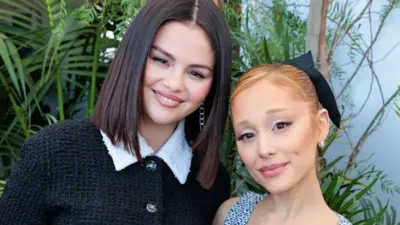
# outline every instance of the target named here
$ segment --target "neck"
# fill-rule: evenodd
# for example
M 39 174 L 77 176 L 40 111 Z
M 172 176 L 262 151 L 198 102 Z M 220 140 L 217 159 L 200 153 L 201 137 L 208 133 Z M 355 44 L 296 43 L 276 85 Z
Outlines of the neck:
M 305 216 L 310 215 L 310 216 L 315 215 L 315 213 L 327 213 L 331 212 L 324 200 L 317 177 L 314 170 L 307 175 L 298 183 L 291 189 L 283 193 L 275 194 L 271 194 L 267 199 L 268 203 L 266 207 L 267 207 L 269 212 L 273 212 L 277 216 L 283 220 L 286 220 L 290 218 L 296 218 Z
M 168 125 L 160 125 L 148 120 L 143 120 L 140 125 L 139 127 L 139 131 L 140 135 L 144 138 L 147 144 L 156 152 L 158 152 L 161 147 L 165 144 L 172 135 L 174 132 L 176 128 L 178 123 L 176 123 Z

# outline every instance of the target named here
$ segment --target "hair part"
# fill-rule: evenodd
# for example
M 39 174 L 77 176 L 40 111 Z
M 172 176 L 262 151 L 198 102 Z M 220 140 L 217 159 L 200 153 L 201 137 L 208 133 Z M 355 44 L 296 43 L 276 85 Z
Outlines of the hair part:
M 175 1 L 165 0 L 149 0 L 134 19 L 120 43 L 101 89 L 91 121 L 96 126 L 110 137 L 113 144 L 122 143 L 130 153 L 136 156 L 139 161 L 143 161 L 138 140 L 138 129 L 144 114 L 143 101 L 143 78 L 145 67 L 145 63 L 151 50 L 152 43 L 159 28 L 166 23 L 172 21 L 188 22 L 196 24 L 204 30 L 208 37 L 215 55 L 215 62 L 212 87 L 204 102 L 206 115 L 206 120 L 203 131 L 200 133 L 199 116 L 199 110 L 195 111 L 186 118 L 185 129 L 186 138 L 192 145 L 194 155 L 192 171 L 196 172 L 198 181 L 206 188 L 210 188 L 214 183 L 219 167 L 219 152 L 222 146 L 223 135 L 229 108 L 229 100 L 231 76 L 231 45 L 229 37 L 229 29 L 222 14 L 213 1 L 209 0 L 179 0 Z
M 194 7 L 193 7 L 192 22 L 195 23 L 196 23 L 198 16 L 198 9 L 199 11 L 198 4 L 198 0 L 195 0 Z

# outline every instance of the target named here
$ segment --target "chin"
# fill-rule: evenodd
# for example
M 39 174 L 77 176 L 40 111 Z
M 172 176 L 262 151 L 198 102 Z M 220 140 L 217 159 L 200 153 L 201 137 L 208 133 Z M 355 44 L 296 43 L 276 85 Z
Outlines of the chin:
M 174 124 L 179 122 L 179 119 L 173 119 L 175 118 L 171 115 L 164 113 L 160 112 L 159 114 L 155 115 L 148 115 L 148 119 L 155 124 L 160 125 L 169 125 Z
M 287 178 L 283 177 L 270 178 L 268 179 L 262 177 L 258 179 L 258 183 L 262 185 L 270 194 L 280 194 L 286 192 L 291 189 L 293 184 L 291 180 Z
M 268 190 L 268 191 L 270 194 L 277 195 L 284 193 L 290 190 L 291 188 L 289 184 L 267 184 L 263 186 Z

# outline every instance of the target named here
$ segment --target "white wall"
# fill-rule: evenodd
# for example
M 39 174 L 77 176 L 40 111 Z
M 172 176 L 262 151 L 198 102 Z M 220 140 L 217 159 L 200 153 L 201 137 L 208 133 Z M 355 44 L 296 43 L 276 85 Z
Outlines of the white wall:
M 371 161 L 375 163 L 377 169 L 384 170 L 390 180 L 393 180 L 396 184 L 400 184 L 400 119 L 395 113 L 392 107 L 387 109 L 388 114 L 382 126 L 374 133 L 370 137 L 363 146 L 360 154 L 358 158 L 360 160 L 369 158 L 373 154 Z M 400 84 L 400 8 L 395 8 L 389 16 L 373 49 L 373 53 L 374 61 L 382 58 L 390 51 L 392 52 L 383 60 L 374 64 L 374 69 L 380 80 L 383 90 L 385 101 L 395 91 Z M 382 102 L 377 84 L 375 83 L 369 100 L 362 113 L 350 123 L 354 127 L 349 130 L 349 135 L 353 143 L 357 141 L 372 119 L 381 106 Z M 356 113 L 363 103 L 367 95 L 370 86 L 371 74 L 371 70 L 367 67 L 363 67 L 359 72 L 352 84 L 350 92 L 354 105 L 354 110 Z M 332 159 L 342 154 L 349 154 L 349 149 L 346 145 L 337 143 L 333 147 L 328 154 L 328 158 Z M 368 18 L 365 18 L 360 21 L 361 25 L 360 31 L 363 35 L 368 44 L 370 40 L 370 31 Z M 336 52 L 334 60 L 339 63 L 347 63 L 349 60 L 346 47 L 343 47 Z M 400 194 L 395 194 L 391 200 L 391 205 L 392 203 L 400 214 Z M 372 11 L 382 11 L 382 5 L 388 1 L 378 0 L 373 2 Z M 372 18 L 373 32 L 375 33 L 378 28 L 380 19 L 378 15 L 374 14 Z M 359 12 L 368 0 L 360 0 L 358 5 L 352 7 L 355 13 Z M 388 196 L 379 189 L 381 188 L 374 188 L 380 199 L 385 203 Z M 357 65 L 352 64 L 341 68 L 351 74 L 355 69 Z M 338 0 L 342 4 L 346 1 Z

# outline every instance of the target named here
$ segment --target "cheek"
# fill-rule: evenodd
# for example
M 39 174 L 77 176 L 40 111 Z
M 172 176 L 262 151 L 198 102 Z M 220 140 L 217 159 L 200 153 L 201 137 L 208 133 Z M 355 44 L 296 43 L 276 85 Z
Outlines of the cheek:
M 165 74 L 165 71 L 161 71 L 161 68 L 158 67 L 154 65 L 153 64 L 150 60 L 151 59 L 147 59 L 145 67 L 144 78 L 144 85 L 149 86 L 153 85 L 155 83 L 161 79 L 162 79 L 162 75 Z
M 315 136 L 312 130 L 305 121 L 297 120 L 291 128 L 285 132 L 277 135 L 273 137 L 274 141 L 277 145 L 277 149 L 280 153 L 284 155 L 296 165 L 302 167 L 309 165 L 315 162 L 316 147 L 315 140 Z
M 292 149 L 292 151 L 288 151 L 288 154 L 290 154 L 292 158 L 298 159 L 296 160 L 297 164 L 305 166 L 311 165 L 315 164 L 316 154 L 316 147 L 314 138 L 313 134 L 309 133 L 308 134 L 298 135 L 297 138 L 293 138 L 292 140 L 290 149 Z
M 189 81 L 186 87 L 187 90 L 192 101 L 199 104 L 204 101 L 205 98 L 208 94 L 211 88 L 212 83 L 212 79 L 206 79 L 208 80 L 198 81 Z
M 247 167 L 250 169 L 251 166 L 256 162 L 257 158 L 257 153 L 254 147 L 241 145 L 240 143 L 237 143 L 237 148 L 241 159 L 246 166 Z

